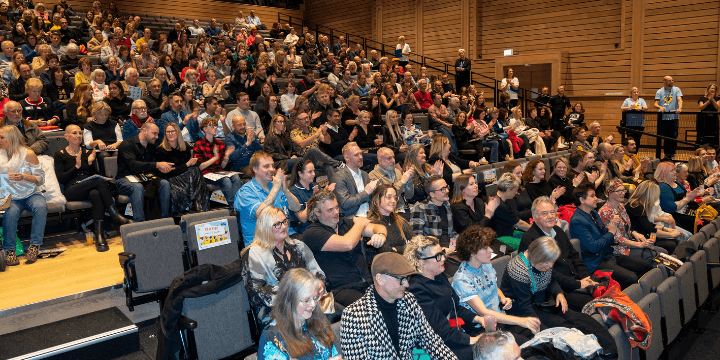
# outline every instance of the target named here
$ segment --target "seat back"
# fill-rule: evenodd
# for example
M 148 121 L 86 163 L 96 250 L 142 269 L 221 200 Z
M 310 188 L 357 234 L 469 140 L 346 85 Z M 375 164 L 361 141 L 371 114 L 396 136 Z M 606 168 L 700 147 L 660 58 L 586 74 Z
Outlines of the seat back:
M 663 333 L 664 345 L 671 343 L 678 335 L 682 329 L 681 310 L 679 305 L 680 301 L 680 289 L 678 279 L 675 277 L 669 277 L 656 287 L 656 292 L 660 298 L 661 312 L 661 316 L 665 319 Z
M 657 268 L 655 268 L 650 271 L 646 273 L 640 278 L 638 282 L 643 292 L 643 295 L 647 295 L 650 293 L 655 292 L 656 288 L 664 281 L 666 277 L 664 272 Z
M 223 266 L 239 259 L 238 241 L 241 241 L 235 217 L 227 216 L 214 218 L 190 223 L 187 227 L 187 246 L 191 256 L 191 265 L 195 266 L 203 264 L 212 264 Z
M 642 311 L 646 313 L 651 323 L 652 327 L 653 338 L 647 350 L 645 350 L 646 360 L 654 360 L 658 359 L 663 351 L 663 342 L 658 340 L 657 336 L 661 336 L 662 332 L 661 327 L 661 319 L 660 300 L 658 294 L 652 293 L 642 298 L 637 304 L 640 307 Z
M 624 289 L 623 293 L 627 295 L 633 302 L 638 303 L 638 301 L 644 297 L 642 289 L 639 284 L 634 284 Z
M 216 210 L 183 215 L 180 220 L 179 224 L 183 233 L 184 241 L 187 241 L 187 232 L 188 224 L 193 223 L 229 216 L 229 211 L 226 209 L 222 209 L 220 210 Z
M 706 261 L 709 263 L 716 263 L 720 262 L 720 241 L 716 238 L 712 238 L 704 244 L 703 250 L 706 252 Z M 708 270 L 710 290 L 712 291 L 720 285 L 720 267 L 709 268 Z
M 694 315 L 697 308 L 695 298 L 694 272 L 692 263 L 686 262 L 676 271 L 674 277 L 677 278 L 680 289 L 680 298 L 682 301 L 681 312 L 683 321 L 683 325 L 688 324 Z
M 502 281 L 504 274 L 506 271 L 507 265 L 511 257 L 506 255 L 507 256 L 503 256 L 495 258 L 496 259 L 491 260 L 491 264 L 495 270 L 497 274 L 497 282 L 499 285 Z
M 114 178 L 117 174 L 118 168 L 117 160 L 117 156 L 110 156 L 104 158 L 104 164 L 105 176 L 110 178 Z
M 68 141 L 62 136 L 65 132 L 56 132 L 49 136 L 46 136 L 48 141 L 48 148 L 43 153 L 43 155 L 47 155 L 53 157 L 54 153 L 63 149 L 68 145 Z
M 695 234 L 694 234 L 687 240 L 691 243 L 694 244 L 696 250 L 701 250 L 706 240 L 705 236 L 706 235 L 700 232 Z
M 157 223 L 152 227 L 122 234 L 124 251 L 136 255 L 134 262 L 134 270 L 133 274 L 137 288 L 136 292 L 148 292 L 168 288 L 173 280 L 184 272 L 183 257 L 184 246 L 180 240 L 181 232 L 179 226 L 173 224 L 169 225 L 162 225 Z
M 570 241 L 574 249 L 580 254 L 581 254 L 581 245 L 579 239 L 575 238 L 571 238 Z
M 716 231 L 715 226 L 711 223 L 709 223 L 701 228 L 700 233 L 704 234 L 704 241 L 706 241 L 712 237 L 713 237 Z
M 698 308 L 704 304 L 709 295 L 707 276 L 707 265 L 706 254 L 704 250 L 700 250 L 691 256 L 690 261 L 693 265 L 695 280 L 695 284 L 696 304 Z
M 184 298 L 182 314 L 187 317 L 196 321 L 198 325 L 194 331 L 195 345 L 199 359 L 219 359 L 228 357 L 253 346 L 252 333 L 248 316 L 250 308 L 248 297 L 242 281 L 237 284 L 215 294 L 211 294 L 196 298 Z

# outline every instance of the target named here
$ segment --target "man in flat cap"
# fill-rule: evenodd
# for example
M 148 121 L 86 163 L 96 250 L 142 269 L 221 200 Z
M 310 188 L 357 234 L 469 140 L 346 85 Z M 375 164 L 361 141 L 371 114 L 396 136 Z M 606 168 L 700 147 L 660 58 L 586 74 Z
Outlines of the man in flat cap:
M 432 359 L 457 360 L 457 358 L 443 342 L 441 338 L 432 330 L 414 296 L 407 291 L 409 276 L 416 274 L 416 270 L 402 255 L 391 252 L 378 254 L 374 259 L 371 268 L 374 285 L 369 287 L 364 296 L 346 308 L 343 313 L 341 323 L 341 342 L 343 358 L 347 360 L 360 359 L 399 359 L 408 360 L 413 359 L 413 347 L 422 348 Z

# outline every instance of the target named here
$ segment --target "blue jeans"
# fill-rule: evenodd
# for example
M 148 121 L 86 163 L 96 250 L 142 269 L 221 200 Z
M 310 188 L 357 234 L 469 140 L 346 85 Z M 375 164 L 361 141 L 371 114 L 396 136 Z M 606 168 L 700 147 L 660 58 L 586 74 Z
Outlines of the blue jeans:
M 43 244 L 43 240 L 48 210 L 46 200 L 44 196 L 40 194 L 34 194 L 27 198 L 23 199 L 13 199 L 10 206 L 6 211 L 3 220 L 3 250 L 15 250 L 16 244 L 15 244 L 18 222 L 21 212 L 25 209 L 32 211 L 33 217 L 31 227 L 31 233 L 30 244 L 40 246 Z
M 483 140 L 483 146 L 486 146 L 490 148 L 490 163 L 497 163 L 499 160 L 499 145 L 498 141 L 492 140 Z
M 234 199 L 237 192 L 242 185 L 242 181 L 239 175 L 236 174 L 231 177 L 225 177 L 219 180 L 215 181 L 205 179 L 206 183 L 220 186 L 221 190 L 231 209 L 234 209 Z
M 457 156 L 459 154 L 457 145 L 452 130 L 446 126 L 434 122 L 430 125 L 430 129 L 440 133 L 448 139 L 451 147 L 450 151 L 452 154 Z
M 124 177 L 116 180 L 116 186 L 119 194 L 129 196 L 132 207 L 134 221 L 139 222 L 145 221 L 144 206 L 144 184 L 131 182 Z M 161 180 L 159 184 L 159 196 L 161 207 L 161 214 L 162 218 L 166 218 L 170 216 L 170 202 L 171 198 L 170 185 L 167 180 Z

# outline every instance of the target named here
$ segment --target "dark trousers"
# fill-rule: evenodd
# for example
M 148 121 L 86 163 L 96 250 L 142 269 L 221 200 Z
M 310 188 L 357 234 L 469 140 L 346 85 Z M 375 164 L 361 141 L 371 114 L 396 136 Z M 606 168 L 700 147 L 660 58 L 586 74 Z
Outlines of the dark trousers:
M 613 258 L 602 260 L 597 269 L 600 270 L 608 270 L 612 271 L 611 277 L 620 284 L 621 288 L 625 289 L 633 284 L 637 283 L 640 277 L 653 268 L 652 264 L 647 261 L 623 255 L 615 255 Z
M 677 139 L 678 135 L 679 119 L 666 120 L 662 120 L 662 117 L 658 122 L 659 131 L 659 135 L 665 136 L 670 138 Z M 664 140 L 664 144 L 663 148 L 664 150 L 665 156 L 674 156 L 676 152 L 677 146 L 677 142 L 670 140 Z
M 626 136 L 629 138 L 633 138 L 638 146 L 640 145 L 640 140 L 642 136 L 643 135 L 639 133 L 627 132 L 623 131 L 622 133 L 621 131 L 622 138 L 623 140 Z M 641 131 L 645 131 L 645 127 L 643 126 L 625 126 L 628 128 Z
M 355 289 L 342 289 L 338 290 L 333 290 L 332 292 L 336 303 L 346 307 L 358 300 L 364 295 L 364 292 L 361 292 Z
M 89 200 L 92 204 L 93 220 L 98 221 L 103 220 L 105 209 L 110 206 L 115 204 L 109 188 L 108 182 L 103 179 L 93 179 L 74 184 L 65 189 L 65 196 L 68 201 L 82 201 Z

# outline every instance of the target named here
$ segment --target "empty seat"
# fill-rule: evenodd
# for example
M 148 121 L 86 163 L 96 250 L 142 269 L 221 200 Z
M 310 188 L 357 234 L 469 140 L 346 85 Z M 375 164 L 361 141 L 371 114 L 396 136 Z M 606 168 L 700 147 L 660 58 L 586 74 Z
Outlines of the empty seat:
M 62 132 L 53 132 L 55 133 L 45 134 L 48 141 L 48 148 L 41 155 L 47 155 L 51 157 L 55 154 L 55 152 L 59 151 L 63 149 L 68 145 L 68 141 L 64 137 Z
M 677 277 L 671 277 L 664 280 L 661 284 L 657 286 L 656 291 L 660 299 L 661 311 L 661 315 L 663 319 L 662 325 L 663 345 L 667 345 L 675 340 L 681 331 L 682 327 L 680 312 L 680 289 Z
M 675 278 L 677 278 L 680 289 L 680 300 L 681 304 L 680 308 L 681 312 L 682 325 L 684 326 L 690 322 L 694 315 L 697 308 L 695 297 L 695 293 L 694 272 L 692 263 L 686 261 L 679 269 L 675 271 Z
M 644 351 L 646 360 L 654 360 L 658 359 L 663 351 L 663 345 L 662 341 L 658 341 L 657 337 L 662 333 L 661 328 L 661 316 L 660 299 L 658 295 L 659 294 L 651 293 L 641 299 L 637 304 L 643 312 L 645 312 L 649 319 L 652 325 L 652 339 L 650 345 L 647 350 Z
M 707 270 L 707 265 L 706 254 L 704 250 L 700 250 L 691 256 L 690 261 L 693 265 L 695 280 L 695 285 L 696 305 L 699 309 L 703 305 L 709 296 Z
M 712 238 L 704 244 L 703 249 L 706 253 L 706 259 L 707 263 L 716 263 L 720 262 L 720 246 L 718 238 Z M 711 292 L 715 289 L 720 285 L 720 267 L 712 266 L 714 267 L 708 267 L 708 280 L 709 288 Z
M 118 168 L 117 161 L 117 156 L 104 157 L 104 166 L 105 176 L 114 179 L 116 178 Z M 118 195 L 117 202 L 121 204 L 130 204 L 130 197 L 125 195 Z
M 634 302 L 637 303 L 642 299 L 644 295 L 642 289 L 639 284 L 633 284 L 625 289 L 623 292 L 625 294 Z
M 215 218 L 202 220 L 187 224 L 187 245 L 192 266 L 197 266 L 203 264 L 212 264 L 223 266 L 239 259 L 239 250 L 238 243 L 242 243 L 238 229 L 237 218 L 229 216 L 224 216 Z M 211 222 L 217 222 L 220 227 L 215 230 L 207 231 L 202 231 L 202 225 Z

